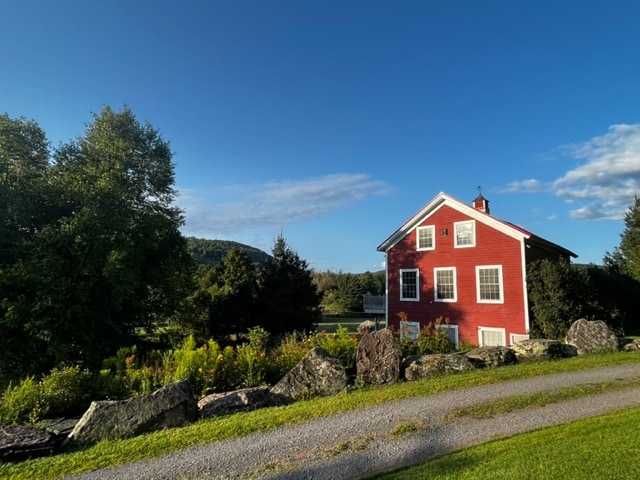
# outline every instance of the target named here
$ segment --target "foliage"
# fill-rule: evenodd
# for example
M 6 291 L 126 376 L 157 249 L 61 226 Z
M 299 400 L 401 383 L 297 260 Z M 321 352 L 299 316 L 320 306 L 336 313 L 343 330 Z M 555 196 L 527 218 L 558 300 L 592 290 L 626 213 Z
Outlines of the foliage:
M 625 224 L 625 228 L 621 235 L 620 244 L 614 249 L 613 253 L 607 252 L 603 259 L 604 265 L 610 270 L 625 275 L 640 283 L 640 196 L 636 195 L 634 201 L 625 214 L 624 220 Z
M 41 386 L 32 375 L 20 381 L 16 386 L 10 385 L 4 392 L 1 399 L 0 420 L 3 424 L 32 423 L 43 417 L 47 412 L 46 405 L 43 404 L 41 392 Z
M 585 270 L 589 283 L 589 302 L 587 308 L 587 318 L 593 318 L 603 320 L 613 328 L 621 335 L 640 332 L 640 305 L 637 300 L 640 296 L 640 283 L 623 274 L 605 267 L 590 264 L 573 267 Z
M 318 291 L 321 296 L 323 306 L 325 312 L 339 313 L 344 313 L 348 311 L 362 311 L 362 302 L 361 295 L 384 295 L 385 291 L 385 272 L 383 271 L 355 274 L 345 273 L 341 271 L 335 272 L 327 270 L 322 272 L 312 271 L 312 280 Z M 354 284 L 357 290 L 356 296 L 350 294 L 347 287 Z M 353 297 L 360 296 L 357 300 Z
M 83 370 L 77 367 L 56 368 L 37 382 L 33 376 L 27 377 L 14 386 L 10 385 L 4 392 L 0 404 L 0 422 L 5 423 L 34 423 L 42 418 L 67 415 L 71 416 L 81 413 L 86 409 L 94 395 L 92 376 L 87 370 Z
M 532 326 L 530 335 L 553 339 L 560 339 L 565 336 L 572 321 L 579 319 L 587 313 L 589 302 L 588 276 L 584 270 L 572 268 L 570 262 L 543 259 L 532 263 L 527 268 L 527 283 L 530 306 L 533 316 Z
M 356 366 L 356 358 L 359 341 L 358 335 L 350 333 L 347 327 L 339 326 L 334 334 L 327 334 L 320 332 L 310 338 L 313 345 L 323 348 L 328 354 L 341 360 L 347 371 L 355 372 Z
M 362 311 L 363 305 L 363 296 L 365 291 L 359 276 L 354 274 L 344 274 L 337 277 L 336 291 L 335 296 L 336 302 L 341 306 L 343 311 L 348 312 Z
M 448 337 L 446 329 L 441 327 L 449 324 L 449 318 L 438 317 L 435 321 L 430 322 L 421 329 L 416 339 L 410 339 L 409 336 L 403 336 L 400 342 L 400 346 L 404 357 L 412 355 L 422 355 L 448 353 L 455 351 L 455 346 Z M 402 311 L 401 320 L 407 322 L 408 316 Z
M 272 334 L 280 334 L 295 331 L 308 331 L 313 330 L 320 319 L 320 296 L 312 280 L 311 272 L 306 261 L 300 258 L 296 252 L 291 249 L 282 235 L 276 239 L 272 252 L 272 257 L 260 273 L 258 297 L 257 303 L 260 317 L 259 324 Z
M 97 367 L 103 358 L 129 342 L 135 330 L 142 327 L 150 330 L 157 324 L 167 322 L 181 309 L 191 285 L 192 262 L 178 228 L 184 223 L 181 212 L 172 205 L 175 195 L 172 185 L 174 178 L 169 145 L 151 125 L 139 123 L 128 107 L 117 113 L 106 106 L 87 127 L 84 136 L 56 149 L 51 164 L 44 134 L 35 123 L 1 117 L 0 130 L 0 196 L 9 199 L 19 189 L 24 191 L 15 197 L 22 205 L 0 202 L 10 222 L 3 224 L 0 257 L 0 326 L 8 339 L 0 355 L 0 371 L 8 375 L 45 372 L 55 365 L 82 363 L 89 367 Z

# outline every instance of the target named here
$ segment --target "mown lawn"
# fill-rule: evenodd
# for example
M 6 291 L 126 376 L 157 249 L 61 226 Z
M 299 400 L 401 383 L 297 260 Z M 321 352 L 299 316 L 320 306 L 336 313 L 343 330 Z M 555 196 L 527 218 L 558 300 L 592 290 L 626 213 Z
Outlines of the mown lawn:
M 640 407 L 571 423 L 543 429 L 502 440 L 497 440 L 436 458 L 421 465 L 374 477 L 377 480 L 411 480 L 418 479 L 441 480 L 547 480 L 569 479 L 574 480 L 616 480 L 637 479 L 640 475 L 640 443 L 636 441 L 640 428 Z

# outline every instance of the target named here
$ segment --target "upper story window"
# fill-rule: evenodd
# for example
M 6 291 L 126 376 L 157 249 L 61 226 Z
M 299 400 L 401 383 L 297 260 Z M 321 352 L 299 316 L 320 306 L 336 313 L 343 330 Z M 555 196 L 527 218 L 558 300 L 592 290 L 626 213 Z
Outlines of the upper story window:
M 502 267 L 503 266 L 498 265 L 494 266 L 476 266 L 477 301 L 480 303 L 504 303 L 503 290 Z
M 417 250 L 435 250 L 435 226 L 431 225 L 432 226 L 428 226 L 418 227 L 416 230 L 417 246 Z
M 435 301 L 440 302 L 454 302 L 457 300 L 456 277 L 456 270 L 453 266 L 448 268 L 434 268 L 435 286 Z
M 411 301 L 419 301 L 419 273 L 418 269 L 400 269 L 400 300 Z
M 475 223 L 474 219 L 469 221 L 457 222 L 454 223 L 455 235 L 455 247 L 459 248 L 466 247 L 474 247 L 476 242 L 475 235 Z

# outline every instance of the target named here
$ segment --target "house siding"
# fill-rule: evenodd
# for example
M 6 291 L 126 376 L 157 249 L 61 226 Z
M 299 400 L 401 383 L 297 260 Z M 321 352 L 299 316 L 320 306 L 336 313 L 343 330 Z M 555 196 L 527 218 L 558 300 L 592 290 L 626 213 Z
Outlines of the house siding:
M 388 325 L 399 329 L 399 312 L 406 313 L 409 321 L 420 322 L 421 327 L 440 317 L 448 319 L 451 324 L 458 325 L 460 340 L 478 343 L 478 327 L 505 328 L 507 345 L 511 334 L 526 334 L 526 304 L 521 240 L 514 238 L 475 219 L 475 247 L 454 248 L 455 232 L 454 223 L 474 219 L 447 205 L 443 205 L 434 211 L 387 251 L 388 293 Z M 502 266 L 503 303 L 477 303 L 476 266 Z M 456 302 L 435 302 L 435 287 L 434 268 L 456 267 Z M 400 301 L 399 281 L 400 269 L 419 268 L 420 302 Z M 416 227 L 435 225 L 435 250 L 416 251 Z M 443 229 L 447 229 L 448 235 L 442 236 Z

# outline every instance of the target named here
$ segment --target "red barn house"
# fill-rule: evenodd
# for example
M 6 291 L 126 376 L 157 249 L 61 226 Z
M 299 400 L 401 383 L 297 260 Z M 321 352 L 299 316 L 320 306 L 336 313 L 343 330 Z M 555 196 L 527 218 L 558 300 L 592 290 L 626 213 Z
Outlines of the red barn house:
M 414 334 L 429 323 L 439 318 L 448 319 L 440 328 L 447 328 L 449 337 L 457 345 L 462 340 L 483 346 L 499 345 L 506 346 L 527 337 L 530 319 L 527 292 L 526 265 L 535 260 L 544 259 L 570 261 L 576 254 L 519 227 L 490 215 L 488 202 L 480 193 L 470 206 L 444 193 L 440 194 L 384 241 L 376 250 L 386 253 L 386 276 L 387 282 L 386 311 L 387 325 L 406 333 Z M 401 315 L 407 319 L 401 324 Z

